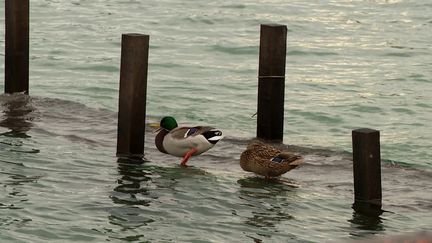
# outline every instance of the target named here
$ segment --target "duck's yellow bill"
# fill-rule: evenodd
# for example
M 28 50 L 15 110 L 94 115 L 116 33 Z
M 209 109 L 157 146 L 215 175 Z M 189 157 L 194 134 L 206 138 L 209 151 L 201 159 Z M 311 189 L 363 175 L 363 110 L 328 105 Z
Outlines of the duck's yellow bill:
M 155 122 L 151 123 L 148 123 L 149 126 L 153 128 L 160 128 L 160 124 Z
M 158 133 L 162 128 L 159 123 L 153 122 L 155 123 L 148 123 L 148 125 L 149 127 L 157 129 L 152 133 Z

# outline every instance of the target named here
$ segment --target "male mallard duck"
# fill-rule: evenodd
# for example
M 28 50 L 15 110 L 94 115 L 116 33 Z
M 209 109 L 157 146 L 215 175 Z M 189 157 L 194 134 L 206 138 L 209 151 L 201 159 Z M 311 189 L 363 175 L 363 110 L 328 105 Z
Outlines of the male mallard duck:
M 193 155 L 198 155 L 212 148 L 216 143 L 222 139 L 222 132 L 212 127 L 208 126 L 182 127 L 178 127 L 176 120 L 171 116 L 161 118 L 159 131 L 155 138 L 155 142 L 157 149 L 161 152 L 184 158 L 183 159 L 180 164 L 185 166 L 189 158 Z
M 303 157 L 293 154 L 289 152 L 283 152 L 273 147 L 257 141 L 253 141 L 248 145 L 246 150 L 241 154 L 240 159 L 240 165 L 243 170 L 255 173 L 267 177 L 265 178 L 276 177 L 282 175 L 290 170 L 295 168 L 303 162 Z

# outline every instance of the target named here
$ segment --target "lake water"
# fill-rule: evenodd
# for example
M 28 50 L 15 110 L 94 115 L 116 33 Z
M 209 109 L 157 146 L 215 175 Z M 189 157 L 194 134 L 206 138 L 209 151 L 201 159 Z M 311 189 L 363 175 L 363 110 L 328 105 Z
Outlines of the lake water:
M 432 4 L 429 0 L 287 1 L 276 0 L 254 1 L 180 1 L 172 0 L 146 1 L 130 0 L 92 1 L 32 0 L 30 7 L 30 95 L 0 95 L 0 242 L 122 242 L 343 242 L 349 239 L 363 239 L 377 235 L 386 236 L 432 230 L 432 138 Z M 189 168 L 179 167 L 180 159 L 159 153 L 154 145 L 152 127 L 147 127 L 145 149 L 146 163 L 137 164 L 115 158 L 121 33 L 150 34 L 150 48 L 147 105 L 148 122 L 157 122 L 164 115 L 172 115 L 182 124 L 207 124 L 220 128 L 227 136 L 210 151 L 189 161 Z M 255 135 L 258 55 L 260 23 L 284 24 L 288 26 L 285 104 L 284 143 L 286 148 L 305 156 L 305 165 L 282 176 L 283 181 L 265 181 L 241 170 L 238 164 L 240 154 Z M 353 194 L 351 131 L 361 126 L 381 130 L 383 201 L 384 213 L 378 217 L 366 217 L 352 211 Z M 4 48 L 4 24 L 0 25 L 0 43 Z M 4 1 L 0 1 L 0 19 L 4 23 Z M 0 76 L 4 81 L 4 70 L 2 65 Z M 0 62 L 5 63 L 2 52 Z

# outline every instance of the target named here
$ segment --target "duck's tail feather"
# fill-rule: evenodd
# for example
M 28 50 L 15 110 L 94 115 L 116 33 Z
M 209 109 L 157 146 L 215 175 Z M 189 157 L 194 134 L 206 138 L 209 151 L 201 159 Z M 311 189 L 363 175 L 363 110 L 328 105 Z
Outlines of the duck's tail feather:
M 202 133 L 202 134 L 210 143 L 215 144 L 223 138 L 222 133 L 220 130 L 213 129 L 208 131 Z

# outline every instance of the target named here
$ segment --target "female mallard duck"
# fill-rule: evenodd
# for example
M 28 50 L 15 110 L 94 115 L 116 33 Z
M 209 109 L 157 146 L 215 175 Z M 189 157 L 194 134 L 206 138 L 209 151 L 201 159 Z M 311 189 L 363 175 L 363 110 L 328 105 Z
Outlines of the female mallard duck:
M 257 141 L 253 141 L 248 145 L 246 150 L 241 154 L 240 161 L 240 165 L 243 170 L 256 173 L 256 174 L 264 176 L 267 178 L 280 176 L 290 170 L 295 168 L 303 162 L 303 157 L 293 154 L 289 152 L 283 152 L 273 147 Z
M 161 152 L 184 158 L 183 159 L 180 164 L 185 166 L 189 158 L 193 155 L 198 155 L 212 148 L 216 143 L 222 139 L 222 132 L 212 127 L 208 126 L 184 127 L 179 127 L 176 121 L 173 117 L 167 116 L 169 117 L 163 117 L 160 123 L 159 131 L 155 138 L 155 142 L 157 149 Z

